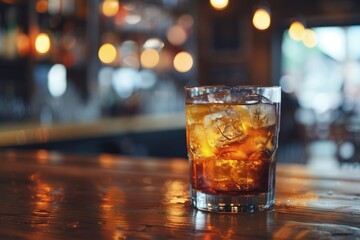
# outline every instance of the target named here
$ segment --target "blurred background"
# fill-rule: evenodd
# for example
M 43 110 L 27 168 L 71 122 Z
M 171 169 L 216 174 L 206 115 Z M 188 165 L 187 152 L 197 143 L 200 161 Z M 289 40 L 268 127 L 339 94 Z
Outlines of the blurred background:
M 281 130 L 278 155 L 279 162 L 306 163 L 324 168 L 331 165 L 352 166 L 360 163 L 360 0 L 314 0 L 310 1 L 290 0 L 249 1 L 241 0 L 20 0 L 0 0 L 0 144 L 3 149 L 39 149 L 86 154 L 101 153 L 125 154 L 139 156 L 186 157 L 184 102 L 184 86 L 224 84 L 229 85 L 279 85 L 283 88 L 282 103 Z

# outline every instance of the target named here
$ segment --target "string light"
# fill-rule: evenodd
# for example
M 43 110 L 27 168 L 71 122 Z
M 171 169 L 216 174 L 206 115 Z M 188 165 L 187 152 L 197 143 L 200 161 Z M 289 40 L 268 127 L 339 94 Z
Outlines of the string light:
M 50 38 L 48 34 L 44 33 L 39 33 L 41 34 L 38 34 L 35 40 L 35 48 L 38 53 L 43 54 L 47 53 L 50 49 Z
M 36 11 L 39 13 L 46 13 L 48 10 L 48 1 L 46 0 L 38 0 L 36 4 Z
M 118 0 L 105 0 L 102 2 L 101 9 L 102 13 L 106 16 L 108 17 L 112 17 L 116 15 L 118 13 L 120 6 Z
M 157 66 L 159 62 L 160 58 L 158 51 L 154 50 L 156 49 L 148 48 L 150 49 L 145 49 L 142 53 L 140 57 L 140 60 L 143 67 L 148 68 L 153 68 Z
M 260 30 L 264 30 L 268 29 L 271 23 L 271 17 L 270 13 L 267 9 L 263 8 L 258 8 L 254 14 L 252 22 L 255 27 L 256 28 Z
M 187 36 L 186 31 L 179 25 L 172 25 L 168 30 L 166 34 L 168 41 L 172 44 L 176 46 L 179 46 L 185 43 Z
M 109 43 L 105 43 L 100 47 L 98 52 L 98 56 L 101 62 L 105 63 L 106 64 L 112 63 L 116 58 L 117 56 L 117 51 L 114 45 L 113 45 Z
M 193 65 L 193 59 L 190 53 L 183 51 L 184 52 L 179 52 L 175 57 L 173 61 L 174 68 L 179 72 L 184 73 L 190 71 Z
M 225 9 L 228 5 L 229 1 L 227 0 L 210 0 L 210 3 L 213 8 L 217 10 L 221 10 Z
M 297 41 L 301 41 L 303 38 L 304 33 L 305 29 L 305 27 L 303 23 L 299 21 L 295 21 L 291 23 L 289 30 L 289 35 L 293 40 Z

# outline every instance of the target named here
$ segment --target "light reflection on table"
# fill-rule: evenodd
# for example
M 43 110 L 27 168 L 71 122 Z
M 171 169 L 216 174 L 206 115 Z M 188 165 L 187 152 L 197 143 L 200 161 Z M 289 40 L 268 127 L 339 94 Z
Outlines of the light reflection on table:
M 275 210 L 250 214 L 216 214 L 203 212 L 192 209 L 189 199 L 189 165 L 185 159 L 132 158 L 112 155 L 86 156 L 66 155 L 39 150 L 34 152 L 6 152 L 0 153 L 1 166 L 0 171 L 0 239 L 26 239 L 30 236 L 39 239 L 72 239 L 76 238 L 113 239 L 215 239 L 261 238 L 312 239 L 341 236 L 349 239 L 360 238 L 360 175 L 337 169 L 322 171 L 315 171 L 304 166 L 279 164 L 277 172 L 276 199 Z

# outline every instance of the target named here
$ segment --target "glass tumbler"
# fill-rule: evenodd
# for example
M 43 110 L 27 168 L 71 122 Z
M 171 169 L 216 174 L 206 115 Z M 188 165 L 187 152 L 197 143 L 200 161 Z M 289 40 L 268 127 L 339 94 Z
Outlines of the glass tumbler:
M 274 204 L 275 172 L 276 165 L 275 154 L 278 144 L 278 137 L 280 126 L 280 116 L 281 88 L 276 86 L 201 86 L 197 87 L 185 87 L 186 99 L 186 128 L 187 148 L 190 165 L 190 185 L 191 203 L 196 209 L 213 212 L 231 212 L 229 213 L 264 211 L 272 208 Z

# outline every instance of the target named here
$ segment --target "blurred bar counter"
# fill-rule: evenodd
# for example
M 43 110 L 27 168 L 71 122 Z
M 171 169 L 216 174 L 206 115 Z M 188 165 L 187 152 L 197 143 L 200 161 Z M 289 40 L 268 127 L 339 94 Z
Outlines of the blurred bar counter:
M 149 155 L 161 157 L 186 157 L 185 116 L 182 111 L 181 113 L 174 113 L 147 115 L 141 115 L 103 119 L 91 122 L 82 123 L 46 124 L 27 123 L 17 124 L 8 124 L 0 126 L 0 149 L 42 149 L 66 152 L 86 154 L 103 153 L 124 154 L 138 156 L 147 156 Z

